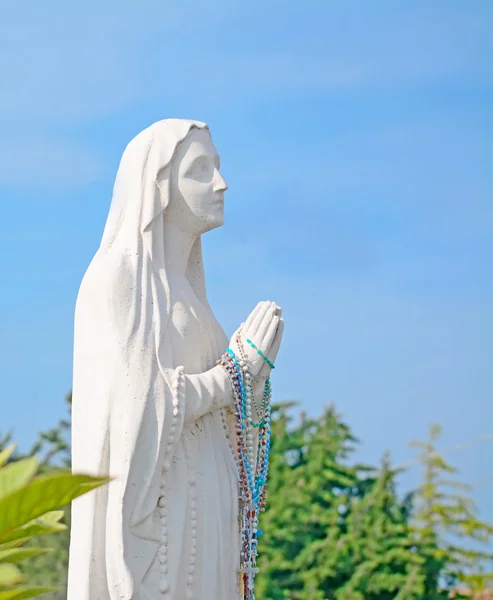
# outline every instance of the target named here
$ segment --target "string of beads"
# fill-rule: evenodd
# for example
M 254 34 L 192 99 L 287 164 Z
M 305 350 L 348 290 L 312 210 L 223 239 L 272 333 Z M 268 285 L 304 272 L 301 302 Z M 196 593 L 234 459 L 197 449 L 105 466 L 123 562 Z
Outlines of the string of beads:
M 190 548 L 189 561 L 186 584 L 186 596 L 187 600 L 193 600 L 193 586 L 195 571 L 197 547 L 197 504 L 196 477 L 195 472 L 188 470 L 189 500 L 190 532 Z M 191 464 L 189 443 L 185 435 L 183 438 L 183 446 L 187 466 Z
M 267 364 L 274 370 L 275 366 L 270 360 L 262 351 L 262 350 L 257 348 L 255 344 L 249 339 L 246 339 L 247 343 L 254 349 L 256 350 L 259 355 L 261 355 Z
M 268 472 L 270 447 L 271 385 L 269 378 L 265 382 L 261 407 L 256 406 L 259 420 L 256 424 L 252 419 L 252 400 L 255 406 L 255 398 L 252 386 L 252 381 L 246 356 L 242 348 L 241 332 L 238 332 L 237 345 L 240 356 L 236 356 L 231 348 L 227 348 L 220 362 L 230 378 L 233 389 L 235 418 L 236 423 L 237 461 L 239 476 L 239 516 L 241 535 L 240 574 L 240 587 L 243 600 L 255 600 L 254 591 L 254 580 L 258 570 L 256 566 L 258 537 L 263 533 L 258 529 L 259 513 L 265 510 L 266 481 Z M 255 428 L 258 434 L 258 440 L 255 451 L 254 437 Z M 263 355 L 265 360 L 273 367 L 272 363 Z
M 179 414 L 183 403 L 185 383 L 184 379 L 183 368 L 179 366 L 176 370 L 176 379 L 172 390 L 173 394 L 172 398 L 173 410 L 169 435 L 168 442 L 165 449 L 160 486 L 160 496 L 158 502 L 161 534 L 159 552 L 158 550 L 159 559 L 160 581 L 159 590 L 163 596 L 163 600 L 171 600 L 168 578 L 168 556 L 167 552 L 168 546 L 168 509 L 166 501 L 167 474 L 171 467 L 171 455 L 176 435 Z

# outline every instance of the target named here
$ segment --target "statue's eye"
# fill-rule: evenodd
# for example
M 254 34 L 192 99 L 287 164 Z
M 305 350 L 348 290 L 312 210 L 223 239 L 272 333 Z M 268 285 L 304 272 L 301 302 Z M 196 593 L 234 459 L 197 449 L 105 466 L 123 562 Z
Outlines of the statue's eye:
M 197 178 L 203 178 L 207 176 L 209 172 L 209 166 L 204 159 L 199 159 L 193 162 L 191 167 L 187 173 L 187 176 Z

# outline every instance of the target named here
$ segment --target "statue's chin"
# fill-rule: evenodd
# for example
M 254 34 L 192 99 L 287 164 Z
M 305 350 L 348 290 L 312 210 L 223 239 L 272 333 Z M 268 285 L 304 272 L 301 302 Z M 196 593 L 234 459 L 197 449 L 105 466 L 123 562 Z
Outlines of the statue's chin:
M 210 215 L 204 224 L 204 228 L 203 233 L 222 226 L 224 223 L 224 213 L 223 212 L 212 215 Z

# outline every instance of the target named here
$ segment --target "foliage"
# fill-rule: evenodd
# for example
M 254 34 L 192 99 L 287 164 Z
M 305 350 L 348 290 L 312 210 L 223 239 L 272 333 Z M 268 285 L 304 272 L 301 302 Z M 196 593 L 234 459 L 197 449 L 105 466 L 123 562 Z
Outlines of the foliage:
M 416 550 L 408 524 L 410 507 L 407 501 L 399 501 L 395 489 L 396 471 L 391 468 L 389 458 L 385 457 L 379 470 L 360 464 L 352 464 L 350 460 L 357 442 L 332 406 L 318 419 L 308 419 L 304 414 L 296 427 L 288 415 L 289 405 L 277 409 L 274 417 L 268 508 L 262 519 L 263 534 L 261 538 L 258 583 L 259 596 L 273 600 L 414 600 L 422 597 L 425 576 L 422 558 Z
M 66 600 L 67 594 L 67 576 L 70 535 L 70 504 L 64 510 L 64 514 L 61 521 L 64 525 L 64 529 L 55 535 L 51 534 L 43 535 L 36 539 L 36 546 L 44 548 L 49 548 L 49 552 L 42 554 L 21 565 L 21 569 L 31 583 L 38 585 L 47 585 L 59 589 L 46 596 L 46 600 Z M 45 473 L 58 468 L 70 468 L 71 462 L 70 431 L 71 427 L 70 414 L 72 397 L 70 393 L 65 399 L 68 414 L 66 418 L 61 419 L 56 427 L 40 433 L 37 440 L 28 452 L 28 456 L 36 455 L 40 460 L 40 470 Z
M 35 456 L 7 463 L 14 449 L 11 445 L 0 453 L 0 600 L 10 600 L 34 597 L 53 590 L 49 587 L 25 584 L 25 576 L 16 564 L 22 561 L 46 553 L 47 548 L 29 547 L 25 546 L 32 538 L 41 534 L 53 533 L 64 530 L 65 526 L 59 522 L 64 513 L 58 510 L 79 496 L 105 483 L 105 479 L 73 474 L 69 471 L 60 469 L 47 474 L 37 474 L 39 463 Z
M 378 468 L 356 462 L 354 456 L 358 441 L 333 407 L 327 408 L 319 418 L 311 418 L 302 413 L 297 421 L 292 416 L 294 403 L 276 406 L 273 415 L 267 510 L 262 516 L 257 597 L 267 600 L 444 600 L 449 597 L 464 598 L 456 589 L 483 589 L 489 581 L 484 567 L 491 555 L 471 548 L 471 541 L 486 542 L 492 533 L 492 526 L 479 520 L 469 496 L 470 488 L 449 479 L 456 472 L 435 449 L 439 429 L 433 427 L 429 441 L 413 443 L 421 452 L 418 458 L 424 470 L 423 481 L 419 488 L 401 499 L 395 490 L 401 470 L 393 468 L 389 456 L 385 455 Z M 38 537 L 36 547 L 51 548 L 51 552 L 34 556 L 20 567 L 31 583 L 63 586 L 61 591 L 50 595 L 50 600 L 64 600 L 69 540 L 68 529 L 51 534 Z M 70 465 L 69 420 L 61 420 L 56 428 L 42 434 L 28 454 L 40 457 L 42 473 L 49 474 Z M 35 549 L 29 542 L 21 549 Z
M 338 600 L 417 600 L 423 598 L 423 585 L 425 578 L 422 558 L 412 539 L 408 522 L 410 508 L 408 504 L 399 500 L 395 491 L 397 470 L 392 469 L 389 456 L 383 458 L 379 473 L 371 488 L 361 497 L 353 497 L 349 505 L 346 530 L 334 546 L 334 552 L 331 561 L 336 565 L 344 562 L 344 582 L 333 596 Z
M 493 537 L 493 526 L 479 519 L 475 505 L 470 497 L 471 487 L 454 479 L 457 470 L 447 462 L 435 447 L 441 433 L 440 426 L 435 424 L 430 426 L 428 440 L 412 442 L 412 447 L 419 449 L 418 459 L 423 471 L 423 481 L 415 494 L 415 503 L 414 526 L 417 538 L 422 545 L 427 569 L 426 592 L 431 600 L 442 596 L 432 595 L 432 590 L 436 588 L 438 581 L 444 580 L 449 588 L 467 588 L 476 592 L 487 589 L 493 582 L 493 574 L 490 569 L 493 559 L 493 553 L 480 548 L 488 544 Z
M 365 479 L 358 477 L 364 468 L 348 466 L 345 461 L 350 454 L 355 441 L 348 429 L 338 418 L 333 409 L 329 408 L 319 420 L 311 419 L 302 413 L 299 424 L 295 427 L 288 412 L 291 406 L 285 404 L 274 412 L 268 491 L 268 508 L 261 521 L 264 534 L 259 545 L 261 575 L 258 582 L 259 596 L 274 599 L 309 597 L 317 600 L 322 592 L 321 577 L 330 586 L 330 574 L 323 578 L 320 572 L 332 570 L 326 558 L 325 549 L 337 536 L 337 532 L 344 528 L 344 510 L 350 497 L 360 492 L 359 484 L 365 486 Z

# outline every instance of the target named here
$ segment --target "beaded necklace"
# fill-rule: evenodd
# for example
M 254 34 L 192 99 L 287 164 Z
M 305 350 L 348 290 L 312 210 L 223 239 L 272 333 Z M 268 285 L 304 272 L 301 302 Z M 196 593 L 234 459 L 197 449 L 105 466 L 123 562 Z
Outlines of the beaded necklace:
M 236 340 L 240 356 L 236 356 L 231 348 L 227 348 L 220 362 L 225 369 L 232 383 L 236 424 L 237 462 L 239 473 L 239 523 L 241 534 L 240 570 L 240 588 L 242 600 L 255 600 L 254 591 L 254 580 L 258 569 L 256 565 L 258 537 L 263 533 L 258 528 L 259 513 L 265 511 L 266 482 L 268 471 L 270 447 L 271 389 L 270 379 L 266 380 L 264 387 L 262 406 L 257 405 L 252 387 L 252 378 L 249 372 L 248 361 L 242 345 L 240 331 Z M 259 420 L 256 424 L 252 419 L 252 400 L 256 408 Z M 258 432 L 258 440 L 256 452 L 254 445 L 254 436 L 255 428 Z M 272 364 L 267 357 L 258 351 L 273 369 Z M 256 349 L 251 340 L 246 341 Z
M 247 389 L 247 395 L 249 395 L 253 401 L 253 404 L 255 408 L 256 414 L 259 419 L 259 423 L 255 424 L 253 422 L 249 423 L 254 427 L 259 427 L 261 423 L 262 410 L 257 403 L 257 399 L 252 389 L 248 379 L 246 387 Z M 241 359 L 239 363 L 242 368 L 244 372 L 248 372 L 248 359 L 245 353 L 243 346 L 241 342 L 241 327 L 236 340 L 237 341 L 238 349 Z M 250 340 L 247 341 L 250 343 Z

